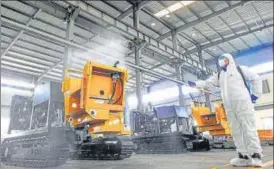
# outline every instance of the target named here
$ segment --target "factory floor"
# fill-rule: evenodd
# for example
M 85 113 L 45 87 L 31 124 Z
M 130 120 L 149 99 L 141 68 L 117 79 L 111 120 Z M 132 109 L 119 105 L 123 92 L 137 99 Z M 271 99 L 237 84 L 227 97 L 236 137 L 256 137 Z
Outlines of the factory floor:
M 217 149 L 206 152 L 195 152 L 182 154 L 172 155 L 134 155 L 130 158 L 125 160 L 117 161 L 90 161 L 86 160 L 80 161 L 69 161 L 65 164 L 54 169 L 234 169 L 242 169 L 244 168 L 239 167 L 235 168 L 228 164 L 229 160 L 235 156 L 235 151 L 231 150 L 215 150 Z M 264 165 L 263 169 L 273 169 L 273 147 L 267 146 L 268 147 L 263 147 L 265 156 L 263 161 Z M 14 167 L 1 165 L 1 169 L 24 169 L 19 167 Z M 244 169 L 253 169 L 252 167 L 245 167 Z

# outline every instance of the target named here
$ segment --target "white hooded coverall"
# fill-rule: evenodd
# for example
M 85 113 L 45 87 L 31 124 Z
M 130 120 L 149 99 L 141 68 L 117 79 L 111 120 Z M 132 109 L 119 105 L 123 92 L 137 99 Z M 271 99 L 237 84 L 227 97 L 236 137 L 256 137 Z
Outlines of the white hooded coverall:
M 220 87 L 221 93 L 222 98 L 226 112 L 229 124 L 237 151 L 238 152 L 244 155 L 250 156 L 256 153 L 262 154 L 262 151 L 256 127 L 255 120 L 255 112 L 254 107 L 252 103 L 250 95 L 244 83 L 243 79 L 241 75 L 238 71 L 233 58 L 231 54 L 225 54 L 224 56 L 229 59 L 229 63 L 225 72 L 224 70 L 221 71 L 218 80 L 218 74 L 216 74 L 204 81 L 197 81 L 195 86 L 202 88 Z M 249 80 L 252 84 L 252 92 L 255 96 L 259 97 L 262 93 L 262 82 L 259 76 L 246 67 L 241 65 L 240 67 L 246 80 Z

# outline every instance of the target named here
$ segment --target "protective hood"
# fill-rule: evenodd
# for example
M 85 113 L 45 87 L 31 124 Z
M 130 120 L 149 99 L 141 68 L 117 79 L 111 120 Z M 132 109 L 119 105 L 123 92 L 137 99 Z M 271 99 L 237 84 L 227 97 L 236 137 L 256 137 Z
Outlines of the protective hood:
M 226 54 L 221 54 L 223 55 L 219 56 L 219 59 L 224 58 L 228 58 L 229 60 L 229 64 L 231 65 L 235 65 L 235 63 L 232 55 L 228 53 L 224 53 Z
M 226 70 L 228 67 L 231 68 L 235 68 L 236 70 L 236 65 L 235 63 L 232 55 L 228 53 L 227 53 L 220 55 L 218 59 L 219 66 L 226 71 Z M 230 62 L 226 65 L 225 66 L 224 60 L 226 57 L 229 61 Z

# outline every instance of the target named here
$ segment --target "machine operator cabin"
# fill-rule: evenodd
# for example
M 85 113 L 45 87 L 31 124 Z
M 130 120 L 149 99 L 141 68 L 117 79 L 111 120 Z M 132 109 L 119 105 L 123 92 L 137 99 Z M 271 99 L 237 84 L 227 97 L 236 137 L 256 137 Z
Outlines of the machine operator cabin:
M 273 169 L 273 1 L 152 1 L 132 0 L 110 1 L 106 0 L 94 1 L 27 1 L 1 1 L 1 169 L 34 169 L 38 168 L 59 169 L 81 169 L 85 168 L 102 169 L 112 168 L 127 169 L 214 169 L 221 168 L 232 169 L 236 168 L 247 169 L 255 168 Z

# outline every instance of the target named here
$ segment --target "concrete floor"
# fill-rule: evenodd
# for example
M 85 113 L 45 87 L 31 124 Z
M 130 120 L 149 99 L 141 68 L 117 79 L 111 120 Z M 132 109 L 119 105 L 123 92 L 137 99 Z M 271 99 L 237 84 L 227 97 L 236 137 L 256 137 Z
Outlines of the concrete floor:
M 117 161 L 90 161 L 86 160 L 80 161 L 69 161 L 65 164 L 54 169 L 230 169 L 235 168 L 228 164 L 228 163 L 231 158 L 235 157 L 235 151 L 229 150 L 212 150 L 208 152 L 197 152 L 175 155 L 134 155 L 130 158 L 125 160 Z M 264 169 L 273 169 L 273 147 L 264 147 L 264 162 L 265 166 Z M 7 166 L 1 165 L 1 169 L 23 169 L 25 168 Z M 245 169 L 253 169 L 251 167 Z M 244 168 L 237 168 L 238 169 L 242 169 Z

